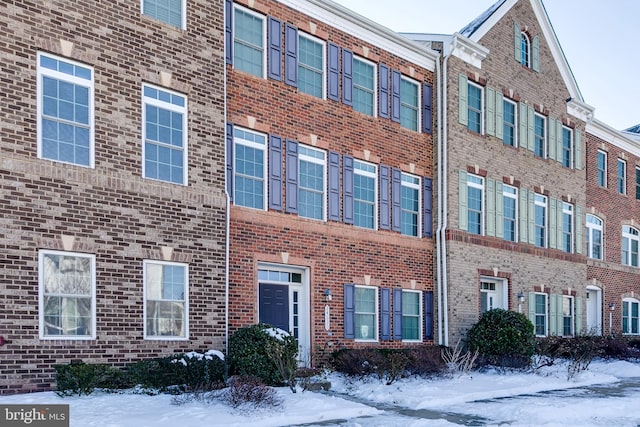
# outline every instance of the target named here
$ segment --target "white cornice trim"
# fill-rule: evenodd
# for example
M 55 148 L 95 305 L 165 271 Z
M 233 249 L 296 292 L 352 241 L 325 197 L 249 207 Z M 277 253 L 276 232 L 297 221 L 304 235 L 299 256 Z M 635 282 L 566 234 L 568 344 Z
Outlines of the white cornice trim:
M 567 101 L 567 113 L 585 122 L 588 122 L 593 119 L 594 115 L 595 108 L 581 101 L 576 100 L 571 98 L 571 99 Z
M 430 71 L 434 71 L 436 62 L 439 57 L 439 53 L 412 41 L 405 37 L 338 4 L 328 0 L 277 0 L 283 4 L 297 10 L 313 19 L 316 19 L 384 50 Z
M 518 0 L 507 0 L 478 28 L 475 31 L 470 38 L 477 42 L 494 26 L 499 22 L 510 9 L 516 4 Z
M 640 141 L 626 135 L 622 132 L 617 130 L 606 124 L 596 119 L 595 119 L 587 123 L 586 132 L 595 136 L 619 148 L 628 153 L 637 157 L 640 157 Z
M 481 68 L 482 61 L 486 58 L 489 53 L 489 49 L 472 40 L 458 33 L 454 33 L 451 45 L 451 55 L 455 56 L 468 63 L 478 68 Z

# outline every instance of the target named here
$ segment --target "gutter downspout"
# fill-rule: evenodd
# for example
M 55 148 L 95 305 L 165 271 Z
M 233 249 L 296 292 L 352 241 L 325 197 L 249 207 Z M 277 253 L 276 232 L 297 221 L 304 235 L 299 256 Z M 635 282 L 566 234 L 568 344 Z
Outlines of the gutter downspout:
M 224 161 L 223 165 L 224 175 L 224 190 L 226 203 L 225 220 L 225 275 L 224 273 L 225 281 L 225 356 L 228 357 L 229 343 L 229 278 L 230 230 L 230 211 L 231 197 L 228 191 L 226 166 L 228 153 L 226 147 L 227 115 L 227 71 L 226 54 L 227 44 L 225 41 L 223 52 L 223 93 L 224 135 L 223 141 L 224 153 Z M 227 8 L 223 4 L 223 23 L 227 22 Z
M 440 253 L 440 248 L 442 244 L 441 238 L 442 222 L 442 136 L 442 84 L 441 59 L 443 56 L 441 55 L 436 62 L 437 86 L 436 84 L 437 96 L 437 121 L 438 125 L 437 136 L 437 157 L 438 161 L 437 174 L 437 210 L 436 251 L 436 273 L 438 309 L 438 345 L 443 345 L 443 322 L 442 279 Z

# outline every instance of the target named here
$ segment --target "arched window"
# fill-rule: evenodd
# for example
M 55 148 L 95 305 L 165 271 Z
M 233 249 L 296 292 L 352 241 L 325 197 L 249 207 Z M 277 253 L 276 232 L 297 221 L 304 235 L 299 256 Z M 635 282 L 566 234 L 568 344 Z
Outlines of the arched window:
M 625 334 L 632 334 L 636 335 L 640 334 L 640 317 L 639 312 L 640 302 L 633 298 L 623 298 L 622 315 L 622 332 Z
M 638 253 L 640 244 L 640 234 L 638 229 L 628 226 L 622 226 L 622 264 L 635 267 L 639 267 Z
M 521 32 L 521 64 L 531 69 L 531 42 L 529 36 L 525 32 Z

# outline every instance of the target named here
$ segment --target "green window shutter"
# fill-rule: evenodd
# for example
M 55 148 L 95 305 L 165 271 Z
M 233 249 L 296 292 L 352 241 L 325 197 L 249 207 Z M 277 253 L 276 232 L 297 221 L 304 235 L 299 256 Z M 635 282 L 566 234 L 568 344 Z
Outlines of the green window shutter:
M 532 67 L 534 71 L 538 72 L 540 71 L 539 60 L 539 36 L 535 36 L 533 37 L 532 46 Z
M 535 193 L 530 191 L 528 194 L 527 209 L 528 207 L 528 243 L 535 244 Z
M 528 294 L 528 311 L 529 319 L 535 326 L 535 320 L 536 322 L 535 315 L 535 307 L 536 303 L 535 299 L 536 295 L 533 291 Z
M 548 299 L 549 301 L 549 335 L 557 335 L 561 334 L 561 329 L 559 330 L 558 326 L 561 325 L 561 313 L 562 315 L 561 306 L 561 296 L 554 294 L 550 294 Z M 558 303 L 558 298 L 560 301 L 560 306 Z
M 549 128 L 549 158 L 552 160 L 556 160 L 561 161 L 562 157 L 558 158 L 556 154 L 557 150 L 558 138 L 560 141 L 560 145 L 562 142 L 562 132 L 558 137 L 556 134 L 556 125 L 555 127 L 556 120 L 550 117 L 548 118 Z
M 466 126 L 468 125 L 468 80 L 466 76 L 460 73 L 459 78 L 459 105 L 458 122 Z
M 495 203 L 496 199 L 495 182 L 494 180 L 486 179 L 486 218 L 485 222 L 486 226 L 486 235 L 491 236 L 496 236 L 496 226 Z
M 563 156 L 563 129 L 562 122 L 558 120 L 559 121 L 555 121 L 556 129 L 557 144 L 556 145 L 556 159 L 558 162 L 562 162 Z
M 557 209 L 557 200 L 550 197 L 549 202 L 549 211 L 550 211 L 548 216 L 549 220 L 549 229 L 548 233 L 549 237 L 549 248 L 553 249 L 557 249 L 557 242 L 561 241 L 557 239 L 557 221 L 556 223 L 558 207 Z M 560 208 L 560 216 L 559 218 L 561 222 L 561 215 L 562 211 Z
M 575 252 L 579 254 L 583 254 L 583 218 L 582 209 L 580 206 L 576 206 L 575 219 Z
M 533 107 L 527 105 L 527 136 L 528 146 L 527 148 L 531 151 L 535 151 L 535 111 Z
M 466 231 L 468 230 L 468 222 L 467 199 L 467 173 L 461 169 L 459 172 L 459 229 Z
M 504 96 L 498 90 L 495 93 L 495 137 L 502 139 L 503 137 L 503 132 L 504 120 L 503 116 L 504 110 Z
M 576 170 L 581 170 L 583 166 L 582 165 L 582 136 L 581 131 L 576 129 L 574 132 L 574 148 L 575 152 L 574 157 L 574 166 Z
M 519 133 L 518 135 L 519 141 L 518 145 L 523 148 L 528 148 L 528 131 L 527 133 L 528 125 L 527 121 L 528 119 L 528 112 L 527 105 L 522 102 L 519 105 Z
M 582 334 L 582 298 L 580 297 L 576 297 L 575 300 L 575 334 L 576 336 Z
M 503 238 L 504 236 L 504 216 L 503 184 L 497 180 L 495 185 L 496 199 L 496 210 L 495 214 L 496 220 L 496 237 Z
M 527 203 L 528 198 L 527 195 L 527 191 L 522 188 L 519 192 L 519 208 L 518 206 L 519 214 L 519 236 L 520 242 L 527 243 L 528 241 L 528 220 L 527 216 L 528 212 Z
M 487 87 L 486 90 L 486 133 L 489 135 L 495 136 L 496 124 L 495 112 L 496 108 L 496 92 L 494 89 Z
M 514 54 L 515 60 L 519 62 L 520 63 L 522 62 L 521 39 L 521 31 L 520 26 L 518 22 L 514 21 Z

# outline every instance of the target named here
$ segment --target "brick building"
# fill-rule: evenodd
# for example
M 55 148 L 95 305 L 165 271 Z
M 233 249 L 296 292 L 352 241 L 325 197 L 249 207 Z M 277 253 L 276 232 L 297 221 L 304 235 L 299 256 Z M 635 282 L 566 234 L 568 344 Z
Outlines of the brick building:
M 113 1 L 96 3 L 89 1 L 18 0 L 0 3 L 0 50 L 3 59 L 0 74 L 0 106 L 2 113 L 0 140 L 0 279 L 4 298 L 0 314 L 0 393 L 44 390 L 52 387 L 53 365 L 79 361 L 120 365 L 133 360 L 192 350 L 225 349 L 225 202 L 223 3 L 203 0 L 178 1 L 165 10 L 160 1 Z
M 313 0 L 240 0 L 227 2 L 227 186 L 231 197 L 229 282 L 230 330 L 262 321 L 293 332 L 300 342 L 300 359 L 306 363 L 338 348 L 364 346 L 400 347 L 433 341 L 434 241 L 432 237 L 433 123 L 434 82 L 437 53 L 416 44 L 333 3 Z

